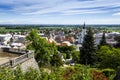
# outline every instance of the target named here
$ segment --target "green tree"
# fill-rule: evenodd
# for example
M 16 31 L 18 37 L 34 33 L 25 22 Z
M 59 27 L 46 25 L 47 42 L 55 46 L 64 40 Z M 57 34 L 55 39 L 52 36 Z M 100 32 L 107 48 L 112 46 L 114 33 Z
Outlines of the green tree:
M 72 61 L 76 63 L 78 63 L 80 58 L 79 57 L 79 53 L 80 55 L 79 51 L 76 51 L 72 52 Z
M 55 53 L 51 58 L 51 65 L 57 67 L 64 65 L 63 64 L 63 62 L 59 54 L 57 53 Z
M 90 64 L 91 65 L 95 63 L 96 59 L 96 51 L 95 47 L 94 42 L 93 32 L 92 32 L 91 28 L 89 28 L 86 35 L 85 34 L 84 40 L 82 44 L 82 48 L 80 50 L 80 63 L 82 64 L 89 65 Z
M 34 29 L 32 29 L 28 36 L 27 35 L 26 40 L 29 42 L 27 43 L 31 43 L 26 47 L 31 50 L 35 50 L 35 54 L 37 52 L 37 48 L 40 48 L 37 46 L 40 36 L 36 33 L 38 33 L 38 31 Z
M 65 53 L 66 55 L 66 59 L 69 59 L 71 57 L 71 53 L 76 50 L 76 47 L 74 46 L 58 46 L 58 51 L 62 52 L 60 53 Z
M 98 49 L 102 46 L 108 45 L 106 41 L 105 32 L 103 32 L 102 38 L 101 38 L 99 46 L 98 44 Z
M 52 55 L 57 52 L 57 48 L 55 44 L 54 43 L 50 44 L 48 43 L 46 39 L 43 38 L 38 35 L 38 31 L 33 29 L 27 37 L 26 39 L 28 40 L 30 44 L 28 45 L 28 49 L 32 49 L 35 50 L 35 58 L 39 64 L 40 67 L 44 66 L 48 65 L 46 66 L 50 65 L 50 58 L 51 60 L 50 55 Z
M 99 67 L 102 68 L 109 68 L 116 69 L 119 65 L 120 67 L 120 49 L 111 48 L 107 46 L 103 46 L 97 51 L 97 55 L 99 59 Z
M 120 36 L 116 35 L 114 38 L 115 41 L 120 42 Z
M 120 48 L 120 36 L 115 36 L 115 38 L 114 38 L 117 42 L 118 43 L 114 46 L 117 48 Z

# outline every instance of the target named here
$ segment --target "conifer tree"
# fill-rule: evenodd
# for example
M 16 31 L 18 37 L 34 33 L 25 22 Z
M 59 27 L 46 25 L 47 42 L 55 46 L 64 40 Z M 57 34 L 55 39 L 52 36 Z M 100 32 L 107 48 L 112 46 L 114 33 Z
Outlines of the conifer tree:
M 80 62 L 81 64 L 90 65 L 94 64 L 94 63 L 96 60 L 96 51 L 95 47 L 94 42 L 93 32 L 92 32 L 91 28 L 89 28 L 86 35 L 85 34 L 84 40 L 82 44 L 82 48 L 80 50 Z
M 117 42 L 115 46 L 116 48 L 120 48 L 120 36 L 117 36 L 114 38 Z
M 102 39 L 100 41 L 100 46 L 103 46 L 108 45 L 106 41 L 105 32 L 103 32 Z

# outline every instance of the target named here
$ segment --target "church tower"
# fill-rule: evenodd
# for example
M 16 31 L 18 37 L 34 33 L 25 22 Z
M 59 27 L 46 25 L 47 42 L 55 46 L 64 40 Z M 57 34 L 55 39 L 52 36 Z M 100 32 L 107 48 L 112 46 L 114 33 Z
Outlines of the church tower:
M 83 43 L 84 38 L 86 34 L 86 26 L 84 21 L 84 24 L 82 28 L 82 31 L 79 37 L 79 41 L 77 42 L 82 43 Z

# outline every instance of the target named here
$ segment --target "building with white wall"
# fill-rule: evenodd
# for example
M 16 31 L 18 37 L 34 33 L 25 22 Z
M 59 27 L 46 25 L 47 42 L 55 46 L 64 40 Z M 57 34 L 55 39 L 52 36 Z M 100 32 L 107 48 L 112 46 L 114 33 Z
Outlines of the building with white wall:
M 11 41 L 9 40 L 13 37 L 12 36 L 11 34 L 0 34 L 0 43 L 1 45 L 5 45 L 9 42 Z
M 25 41 L 26 36 L 24 35 L 13 35 L 12 40 L 13 38 L 13 42 L 22 43 L 26 42 Z
M 82 33 L 81 31 L 80 35 L 78 39 L 78 43 L 83 43 L 84 38 L 86 34 L 86 27 L 85 22 L 82 29 Z

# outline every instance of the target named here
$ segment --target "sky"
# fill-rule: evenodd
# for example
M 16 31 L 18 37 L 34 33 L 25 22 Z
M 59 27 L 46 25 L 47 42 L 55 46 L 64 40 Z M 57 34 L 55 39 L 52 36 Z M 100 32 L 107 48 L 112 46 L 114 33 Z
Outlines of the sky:
M 0 0 L 0 24 L 83 24 L 85 21 L 86 23 L 87 24 L 120 24 L 120 0 Z

